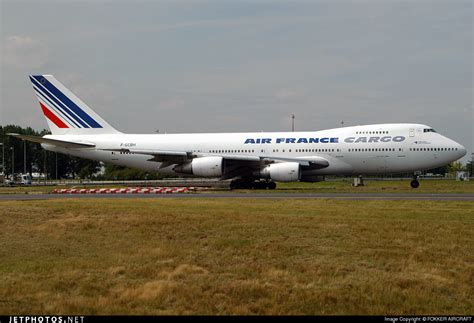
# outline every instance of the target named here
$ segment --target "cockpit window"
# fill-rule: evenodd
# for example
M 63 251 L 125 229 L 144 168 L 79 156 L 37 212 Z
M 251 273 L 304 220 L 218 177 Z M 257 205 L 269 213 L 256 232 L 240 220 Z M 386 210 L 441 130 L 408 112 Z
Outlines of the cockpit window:
M 430 128 L 426 129 L 422 129 L 424 130 L 424 133 L 431 132 L 436 132 L 434 129 Z

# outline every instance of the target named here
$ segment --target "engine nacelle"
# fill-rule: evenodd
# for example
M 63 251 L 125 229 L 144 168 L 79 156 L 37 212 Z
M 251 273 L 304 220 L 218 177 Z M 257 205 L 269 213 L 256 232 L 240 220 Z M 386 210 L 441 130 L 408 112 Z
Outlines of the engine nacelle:
M 178 173 L 190 174 L 198 176 L 207 177 L 213 177 L 222 176 L 224 167 L 223 158 L 218 156 L 212 156 L 208 157 L 203 157 L 195 158 L 190 162 L 185 163 L 174 167 L 174 171 Z
M 283 182 L 287 182 L 298 181 L 301 176 L 301 168 L 299 163 L 295 162 L 285 162 L 281 163 L 270 164 L 266 167 L 260 171 L 260 176 L 265 178 L 269 178 L 273 180 Z

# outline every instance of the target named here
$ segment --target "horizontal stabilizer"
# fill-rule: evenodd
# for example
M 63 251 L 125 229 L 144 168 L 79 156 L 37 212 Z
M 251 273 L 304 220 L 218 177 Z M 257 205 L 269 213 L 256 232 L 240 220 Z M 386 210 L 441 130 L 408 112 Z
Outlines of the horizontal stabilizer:
M 29 141 L 42 144 L 48 144 L 60 147 L 67 148 L 91 148 L 95 147 L 95 144 L 91 143 L 79 142 L 75 142 L 60 140 L 41 137 L 35 136 L 16 134 L 18 133 L 8 133 L 6 134 L 20 139 Z

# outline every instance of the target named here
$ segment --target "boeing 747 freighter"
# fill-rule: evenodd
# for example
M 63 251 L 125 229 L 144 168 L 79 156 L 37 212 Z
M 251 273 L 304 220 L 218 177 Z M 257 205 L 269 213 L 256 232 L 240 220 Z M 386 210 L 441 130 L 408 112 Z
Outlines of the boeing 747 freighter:
M 317 131 L 299 132 L 212 133 L 172 134 L 125 134 L 116 130 L 51 75 L 31 75 L 30 79 L 42 110 L 52 134 L 41 137 L 11 134 L 21 139 L 39 143 L 47 150 L 124 166 L 171 175 L 191 175 L 203 177 L 217 177 L 221 179 L 232 179 L 231 188 L 276 188 L 276 182 L 304 181 L 313 182 L 325 175 L 356 175 L 416 172 L 446 165 L 464 156 L 467 150 L 458 143 L 438 133 L 430 126 L 415 123 L 362 125 Z M 419 183 L 415 174 L 410 186 L 417 188 Z

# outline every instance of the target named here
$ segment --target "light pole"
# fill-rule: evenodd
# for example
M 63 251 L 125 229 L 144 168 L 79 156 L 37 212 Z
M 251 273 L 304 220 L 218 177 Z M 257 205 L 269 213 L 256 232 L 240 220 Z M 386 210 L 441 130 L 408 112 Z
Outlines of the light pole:
M 22 141 L 24 142 L 24 173 L 26 176 L 27 171 L 26 160 L 26 140 Z
M 4 176 L 5 174 L 5 158 L 4 143 L 0 143 L 0 144 L 2 147 L 2 172 Z
M 13 145 L 10 149 L 12 150 L 12 181 L 16 180 L 14 178 L 14 147 Z
M 474 177 L 473 167 L 474 165 L 474 153 L 471 153 L 471 168 L 470 166 L 471 170 L 470 175 L 472 177 Z
M 292 132 L 294 132 L 294 126 L 295 116 L 296 115 L 292 114 Z
M 46 150 L 43 150 L 44 154 L 43 152 L 44 158 L 44 170 L 43 168 L 44 175 L 45 185 L 46 183 L 47 178 L 46 167 Z

